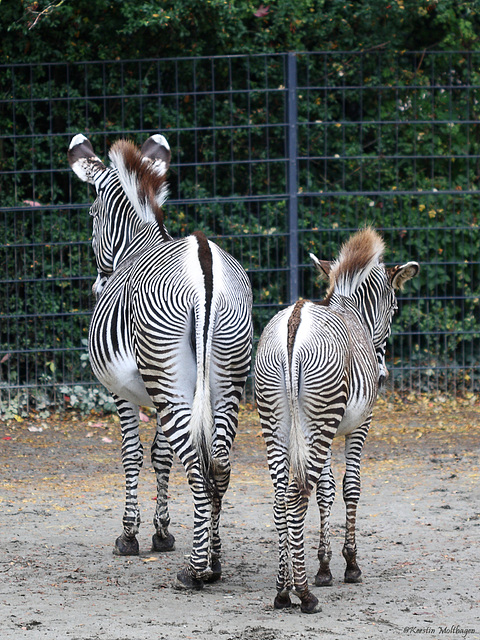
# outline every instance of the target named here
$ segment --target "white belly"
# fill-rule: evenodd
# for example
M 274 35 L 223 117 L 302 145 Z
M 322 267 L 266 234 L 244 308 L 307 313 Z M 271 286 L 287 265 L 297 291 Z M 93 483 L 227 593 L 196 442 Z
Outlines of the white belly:
M 139 406 L 145 406 L 154 407 L 153 402 L 148 394 L 133 357 L 128 357 L 121 359 L 116 359 L 110 364 L 107 371 L 95 372 L 100 382 L 112 393 Z
M 348 403 L 344 416 L 338 427 L 335 437 L 348 435 L 351 433 L 365 421 L 369 415 L 372 409 L 372 403 L 363 398 L 358 399 Z

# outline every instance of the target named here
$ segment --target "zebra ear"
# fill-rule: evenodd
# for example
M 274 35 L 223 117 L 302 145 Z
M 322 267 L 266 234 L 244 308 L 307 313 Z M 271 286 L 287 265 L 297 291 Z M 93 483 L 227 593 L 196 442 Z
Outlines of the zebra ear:
M 309 255 L 315 266 L 319 274 L 323 280 L 329 280 L 332 263 L 328 261 L 323 260 L 319 260 L 314 254 L 310 253 Z
M 414 277 L 419 273 L 420 267 L 417 262 L 409 262 L 403 265 L 398 265 L 392 268 L 389 273 L 391 283 L 394 289 L 402 289 L 405 283 L 409 280 Z
M 158 174 L 162 176 L 166 174 L 170 165 L 171 157 L 171 151 L 168 143 L 165 137 L 159 134 L 155 134 L 147 139 L 141 147 L 141 153 L 144 159 L 149 159 L 152 163 L 152 167 Z
M 97 170 L 107 170 L 102 161 L 97 157 L 89 140 L 82 134 L 78 134 L 72 138 L 67 154 L 69 163 L 72 169 L 75 173 L 82 181 L 94 184 L 94 175 Z

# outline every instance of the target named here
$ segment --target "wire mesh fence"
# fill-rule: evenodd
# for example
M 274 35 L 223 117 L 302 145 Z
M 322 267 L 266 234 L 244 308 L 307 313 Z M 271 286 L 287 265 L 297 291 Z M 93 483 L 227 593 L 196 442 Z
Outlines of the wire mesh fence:
M 480 54 L 456 52 L 391 53 L 380 52 L 338 52 L 99 62 L 43 65 L 2 65 L 0 76 L 0 183 L 2 223 L 0 229 L 2 295 L 0 301 L 0 399 L 3 412 L 42 411 L 66 402 L 87 407 L 106 401 L 89 372 L 86 343 L 95 269 L 90 243 L 91 225 L 88 209 L 95 195 L 67 168 L 66 153 L 71 137 L 80 131 L 89 137 L 97 154 L 106 160 L 110 143 L 122 136 L 140 142 L 160 130 L 171 145 L 170 198 L 165 208 L 168 232 L 179 237 L 199 228 L 240 260 L 249 274 L 253 289 L 256 338 L 274 313 L 300 296 L 317 300 L 324 295 L 309 262 L 309 251 L 330 260 L 350 233 L 369 223 L 382 231 L 388 247 L 387 264 L 416 260 L 422 265 L 421 275 L 400 296 L 400 308 L 388 352 L 391 383 L 400 392 L 477 393 L 479 385 L 479 204 L 477 195 L 480 167 L 478 115 Z

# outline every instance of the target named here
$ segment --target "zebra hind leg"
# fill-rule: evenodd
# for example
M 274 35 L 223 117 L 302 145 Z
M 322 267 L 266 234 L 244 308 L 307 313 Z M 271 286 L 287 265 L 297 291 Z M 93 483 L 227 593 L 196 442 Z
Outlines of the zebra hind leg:
M 301 599 L 301 609 L 302 613 L 316 613 L 321 611 L 318 599 L 309 589 L 305 569 L 305 558 L 304 539 L 305 519 L 308 506 L 308 493 L 305 491 L 301 491 L 296 479 L 291 481 L 286 494 L 286 504 L 288 535 L 290 550 L 292 560 L 295 594 Z
M 176 589 L 187 590 L 198 590 L 203 589 L 204 583 L 209 581 L 212 575 L 210 542 L 211 538 L 212 512 L 212 499 L 206 487 L 204 478 L 197 463 L 191 464 L 187 462 L 185 467 L 189 484 L 193 495 L 194 509 L 194 526 L 193 545 L 188 564 L 179 571 L 174 585 Z
M 346 437 L 345 442 L 346 469 L 343 482 L 343 495 L 346 508 L 346 526 L 345 541 L 342 552 L 344 558 L 346 562 L 346 567 L 344 581 L 347 583 L 358 583 L 362 582 L 362 572 L 357 563 L 356 528 L 356 518 L 357 508 L 360 496 L 361 483 L 360 482 L 360 462 L 362 449 L 370 426 L 371 415 L 362 426 Z
M 139 435 L 139 407 L 114 395 L 121 425 L 122 439 L 122 459 L 125 475 L 125 508 L 123 518 L 123 533 L 116 540 L 113 553 L 122 556 L 139 554 L 139 545 L 136 537 L 141 521 L 138 503 L 138 484 L 139 474 L 143 464 L 143 449 Z
M 170 519 L 168 507 L 168 485 L 170 472 L 173 460 L 173 452 L 164 434 L 161 426 L 159 414 L 157 412 L 157 428 L 154 440 L 151 449 L 151 460 L 156 474 L 157 488 L 156 508 L 153 521 L 156 532 L 152 537 L 152 552 L 168 552 L 175 549 L 175 538 L 168 530 Z
M 278 571 L 276 583 L 277 593 L 274 602 L 274 609 L 280 609 L 287 608 L 292 605 L 290 595 L 293 585 L 288 542 L 288 530 L 286 516 L 285 491 L 285 483 L 276 478 L 275 486 L 274 519 L 278 536 Z
M 218 494 L 214 497 L 212 505 L 212 517 L 211 540 L 211 574 L 205 581 L 208 583 L 213 583 L 221 579 L 222 571 L 220 557 L 221 553 L 220 518 L 223 498 L 227 490 L 229 485 L 231 469 L 228 451 L 223 450 L 214 452 L 213 459 L 213 471 L 215 486 Z
M 320 538 L 318 552 L 319 568 L 315 578 L 315 586 L 331 586 L 333 583 L 333 577 L 330 568 L 330 563 L 332 555 L 330 536 L 330 515 L 332 506 L 335 496 L 335 482 L 330 463 L 331 455 L 331 450 L 329 450 L 328 457 L 326 461 L 319 480 L 317 484 L 316 496 L 320 514 Z

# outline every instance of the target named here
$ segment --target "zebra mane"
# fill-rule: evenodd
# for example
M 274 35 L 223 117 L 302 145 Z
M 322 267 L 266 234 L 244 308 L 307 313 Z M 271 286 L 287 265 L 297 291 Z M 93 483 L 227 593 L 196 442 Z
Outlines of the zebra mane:
M 332 265 L 329 277 L 330 285 L 328 295 L 334 291 L 345 297 L 351 296 L 368 277 L 374 267 L 380 265 L 385 248 L 384 241 L 374 229 L 367 227 L 354 235 L 343 245 L 337 258 Z
M 126 140 L 118 140 L 112 146 L 109 153 L 109 157 L 113 167 L 117 169 L 119 179 L 126 196 L 131 203 L 140 219 L 146 223 L 157 222 L 161 231 L 166 233 L 164 226 L 164 218 L 161 206 L 166 201 L 168 193 L 168 186 L 166 180 L 166 166 L 160 166 L 143 155 L 139 149 L 133 142 Z

